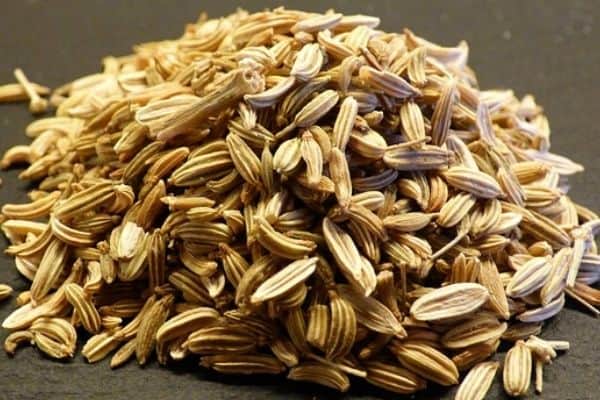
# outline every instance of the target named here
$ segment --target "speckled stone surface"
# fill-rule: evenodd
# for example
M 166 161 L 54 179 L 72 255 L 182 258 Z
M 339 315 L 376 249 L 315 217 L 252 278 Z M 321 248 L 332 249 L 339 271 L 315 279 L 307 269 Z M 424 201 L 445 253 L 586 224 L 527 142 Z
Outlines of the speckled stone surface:
M 214 17 L 230 12 L 239 6 L 255 10 L 284 3 L 289 7 L 322 11 L 330 7 L 345 13 L 365 13 L 381 16 L 383 29 L 397 31 L 408 26 L 418 34 L 437 42 L 453 44 L 464 38 L 470 43 L 471 65 L 478 73 L 481 86 L 513 88 L 520 96 L 531 91 L 544 107 L 551 121 L 553 148 L 585 165 L 586 171 L 572 180 L 572 197 L 593 209 L 600 209 L 600 147 L 598 67 L 600 63 L 600 8 L 597 1 L 454 0 L 450 1 L 318 1 L 312 0 L 280 2 L 266 1 L 121 0 L 117 1 L 100 0 L 0 1 L 0 83 L 12 81 L 12 68 L 20 65 L 33 80 L 54 87 L 81 75 L 97 72 L 102 56 L 125 54 L 134 43 L 178 36 L 186 22 L 193 21 L 202 9 Z M 49 361 L 33 348 L 24 348 L 12 360 L 0 351 L 0 399 L 206 399 L 393 399 L 402 398 L 354 381 L 350 393 L 342 395 L 311 385 L 288 382 L 279 377 L 224 377 L 199 368 L 196 359 L 164 369 L 153 363 L 142 369 L 132 362 L 116 372 L 110 370 L 107 362 L 87 366 L 80 355 L 65 363 Z M 600 322 L 569 302 L 567 309 L 548 324 L 542 337 L 571 340 L 572 350 L 545 369 L 544 395 L 529 397 L 547 400 L 591 400 L 600 398 L 600 344 L 598 338 Z M 26 105 L 0 105 L 0 151 L 26 141 L 22 133 L 30 118 Z M 16 170 L 1 174 L 5 184 L 0 189 L 0 203 L 24 201 L 27 184 L 16 180 Z M 17 291 L 26 289 L 27 284 L 17 273 L 10 258 L 2 255 L 0 259 L 0 282 L 10 283 Z M 452 399 L 455 391 L 433 387 L 414 399 Z M 0 304 L 0 319 L 4 319 L 14 307 L 14 299 Z M 490 392 L 488 399 L 505 399 L 498 379 Z

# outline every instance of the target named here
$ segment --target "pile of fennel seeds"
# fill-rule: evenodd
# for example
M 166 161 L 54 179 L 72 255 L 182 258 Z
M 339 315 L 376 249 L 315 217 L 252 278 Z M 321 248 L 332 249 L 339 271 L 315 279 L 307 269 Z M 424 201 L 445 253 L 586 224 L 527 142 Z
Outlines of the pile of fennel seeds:
M 80 351 L 90 363 L 110 356 L 114 368 L 135 357 L 141 365 L 155 356 L 162 365 L 198 355 L 201 365 L 225 373 L 272 373 L 348 391 L 350 374 L 396 393 L 414 393 L 428 384 L 455 385 L 464 376 L 457 399 L 482 399 L 501 365 L 489 360 L 501 341 L 515 342 L 503 365 L 504 388 L 512 397 L 527 394 L 534 374 L 536 390 L 542 391 L 543 369 L 569 343 L 538 338 L 544 321 L 559 313 L 569 296 L 596 313 L 600 294 L 593 286 L 600 278 L 600 259 L 593 239 L 599 225 L 597 215 L 569 199 L 567 178 L 583 167 L 549 151 L 549 123 L 531 95 L 518 100 L 510 90 L 479 90 L 474 72 L 467 66 L 468 46 L 441 47 L 410 32 L 388 33 L 376 29 L 380 19 L 363 15 L 319 14 L 277 9 L 253 14 L 240 11 L 228 17 L 189 24 L 180 39 L 137 45 L 132 56 L 104 58 L 104 72 L 80 78 L 54 91 L 48 102 L 56 108 L 56 117 L 40 119 L 26 128 L 32 144 L 8 149 L 1 162 L 4 167 L 23 162 L 30 164 L 19 177 L 38 183 L 27 205 L 4 205 L 2 230 L 11 243 L 6 252 L 15 257 L 18 272 L 31 281 L 31 289 L 16 296 L 18 307 L 2 324 L 11 331 L 3 346 L 11 354 L 21 344 L 31 344 L 55 359 L 75 356 L 77 334 L 90 338 Z M 17 83 L 0 87 L 0 101 L 29 99 L 32 112 L 44 111 L 46 91 L 16 70 Z M 10 296 L 10 288 L 2 286 L 0 297 Z

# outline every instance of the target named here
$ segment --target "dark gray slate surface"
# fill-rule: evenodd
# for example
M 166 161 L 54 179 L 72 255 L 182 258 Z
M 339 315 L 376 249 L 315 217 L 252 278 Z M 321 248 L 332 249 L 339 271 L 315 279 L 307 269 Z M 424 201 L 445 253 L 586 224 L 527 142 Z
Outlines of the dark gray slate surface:
M 552 141 L 555 149 L 585 164 L 587 172 L 573 179 L 572 197 L 593 208 L 600 209 L 600 166 L 597 155 L 600 151 L 599 134 L 598 70 L 600 63 L 600 8 L 597 1 L 468 1 L 325 1 L 306 0 L 285 2 L 286 6 L 322 11 L 331 6 L 345 13 L 366 13 L 381 16 L 383 29 L 398 30 L 407 27 L 436 42 L 454 44 L 466 38 L 471 46 L 471 64 L 478 73 L 482 87 L 510 87 L 519 94 L 534 93 L 549 115 L 553 132 Z M 126 0 L 116 1 L 88 0 L 1 0 L 0 5 L 0 82 L 12 81 L 12 69 L 19 65 L 36 81 L 55 86 L 81 75 L 97 71 L 102 57 L 108 54 L 125 54 L 134 43 L 178 36 L 186 22 L 193 21 L 202 9 L 217 17 L 239 6 L 254 10 L 282 3 L 267 1 L 212 1 Z M 141 369 L 132 363 L 112 373 L 105 362 L 90 367 L 79 356 L 67 363 L 50 362 L 32 348 L 19 351 L 12 361 L 0 351 L 0 399 L 191 399 L 328 399 L 340 397 L 362 399 L 399 398 L 357 383 L 345 397 L 311 385 L 283 382 L 279 377 L 257 378 L 222 377 L 198 368 L 195 361 L 166 369 L 153 364 Z M 569 303 L 568 309 L 548 324 L 543 337 L 571 340 L 572 350 L 546 369 L 544 395 L 540 399 L 587 400 L 600 398 L 600 360 L 598 338 L 598 321 Z M 0 110 L 0 151 L 25 141 L 22 131 L 31 118 L 24 105 L 1 105 Z M 0 190 L 0 202 L 24 201 L 27 185 L 16 180 L 16 170 L 1 174 L 5 184 Z M 14 269 L 11 258 L 0 256 L 0 282 L 6 282 L 23 291 L 27 286 Z M 416 399 L 451 399 L 455 390 L 447 391 L 434 389 Z M 15 306 L 10 300 L 0 305 L 0 319 L 4 318 Z M 496 383 L 490 394 L 489 399 L 504 399 L 500 385 Z

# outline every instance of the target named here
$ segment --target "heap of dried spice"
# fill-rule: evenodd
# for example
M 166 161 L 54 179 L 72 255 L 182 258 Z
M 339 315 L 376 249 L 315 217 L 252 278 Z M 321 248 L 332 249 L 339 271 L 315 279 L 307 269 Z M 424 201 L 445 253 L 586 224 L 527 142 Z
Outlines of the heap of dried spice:
M 594 237 L 600 227 L 598 215 L 570 200 L 567 179 L 584 168 L 564 157 L 549 152 L 549 123 L 532 96 L 519 99 L 509 90 L 480 90 L 474 72 L 467 66 L 468 44 L 444 48 L 407 31 L 392 34 L 378 29 L 379 18 L 361 15 L 317 14 L 280 8 L 253 14 L 242 11 L 220 19 L 199 18 L 178 39 L 137 45 L 132 55 L 104 58 L 102 72 L 75 80 L 55 90 L 47 102 L 48 89 L 30 82 L 19 69 L 15 74 L 19 83 L 0 87 L 0 100 L 30 99 L 33 113 L 56 106 L 56 116 L 33 121 L 26 130 L 32 144 L 13 147 L 5 153 L 1 166 L 29 163 L 19 177 L 36 183 L 29 203 L 4 205 L 2 230 L 11 243 L 5 253 L 15 257 L 17 269 L 32 285 L 16 297 L 18 307 L 1 325 L 11 331 L 3 346 L 11 355 L 20 344 L 31 344 L 55 359 L 75 356 L 77 335 L 90 336 L 80 352 L 91 364 L 111 355 L 114 368 L 134 357 L 142 365 L 155 356 L 161 364 L 198 356 L 201 366 L 232 374 L 275 374 L 347 391 L 351 374 L 390 391 L 413 394 L 429 384 L 456 385 L 464 374 L 456 399 L 483 399 L 501 364 L 491 360 L 501 341 L 515 342 L 504 361 L 503 384 L 511 397 L 527 394 L 534 373 L 536 390 L 541 391 L 543 367 L 570 343 L 539 338 L 544 322 L 560 312 L 569 296 L 598 314 L 600 262 Z M 10 296 L 10 288 L 2 286 L 0 297 Z

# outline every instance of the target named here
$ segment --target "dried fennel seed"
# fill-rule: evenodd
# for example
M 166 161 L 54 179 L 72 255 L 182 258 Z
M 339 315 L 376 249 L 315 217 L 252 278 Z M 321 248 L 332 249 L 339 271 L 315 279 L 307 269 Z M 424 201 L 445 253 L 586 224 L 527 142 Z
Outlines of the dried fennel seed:
M 28 203 L 2 206 L 2 229 L 19 272 L 32 283 L 30 290 L 17 295 L 18 308 L 2 324 L 10 332 L 3 346 L 9 354 L 27 342 L 53 358 L 74 357 L 78 331 L 89 337 L 81 352 L 91 364 L 112 354 L 111 367 L 116 368 L 134 357 L 143 365 L 155 354 L 161 365 L 199 353 L 202 366 L 229 374 L 277 374 L 346 391 L 352 374 L 389 391 L 410 395 L 429 384 L 456 385 L 461 371 L 466 374 L 455 398 L 483 399 L 500 365 L 490 359 L 502 341 L 514 343 L 503 365 L 504 386 L 511 397 L 526 393 L 534 371 L 536 390 L 542 391 L 543 367 L 570 344 L 537 338 L 545 321 L 561 311 L 568 295 L 598 315 L 600 260 L 594 238 L 600 229 L 598 215 L 569 199 L 567 179 L 583 167 L 550 151 L 548 120 L 531 95 L 518 100 L 510 90 L 480 90 L 474 72 L 467 66 L 468 46 L 443 47 L 410 32 L 387 33 L 377 29 L 379 18 L 361 15 L 317 14 L 279 8 L 252 14 L 242 11 L 221 19 L 200 18 L 178 39 L 140 44 L 130 56 L 105 58 L 101 73 L 79 78 L 55 90 L 50 101 L 57 115 L 30 123 L 25 132 L 33 142 L 8 149 L 0 161 L 3 168 L 26 163 L 21 179 L 37 182 Z M 48 89 L 30 82 L 21 70 L 14 71 L 19 83 L 0 86 L 0 102 L 30 100 L 33 113 L 45 110 Z M 0 299 L 10 296 L 12 289 L 0 284 Z

